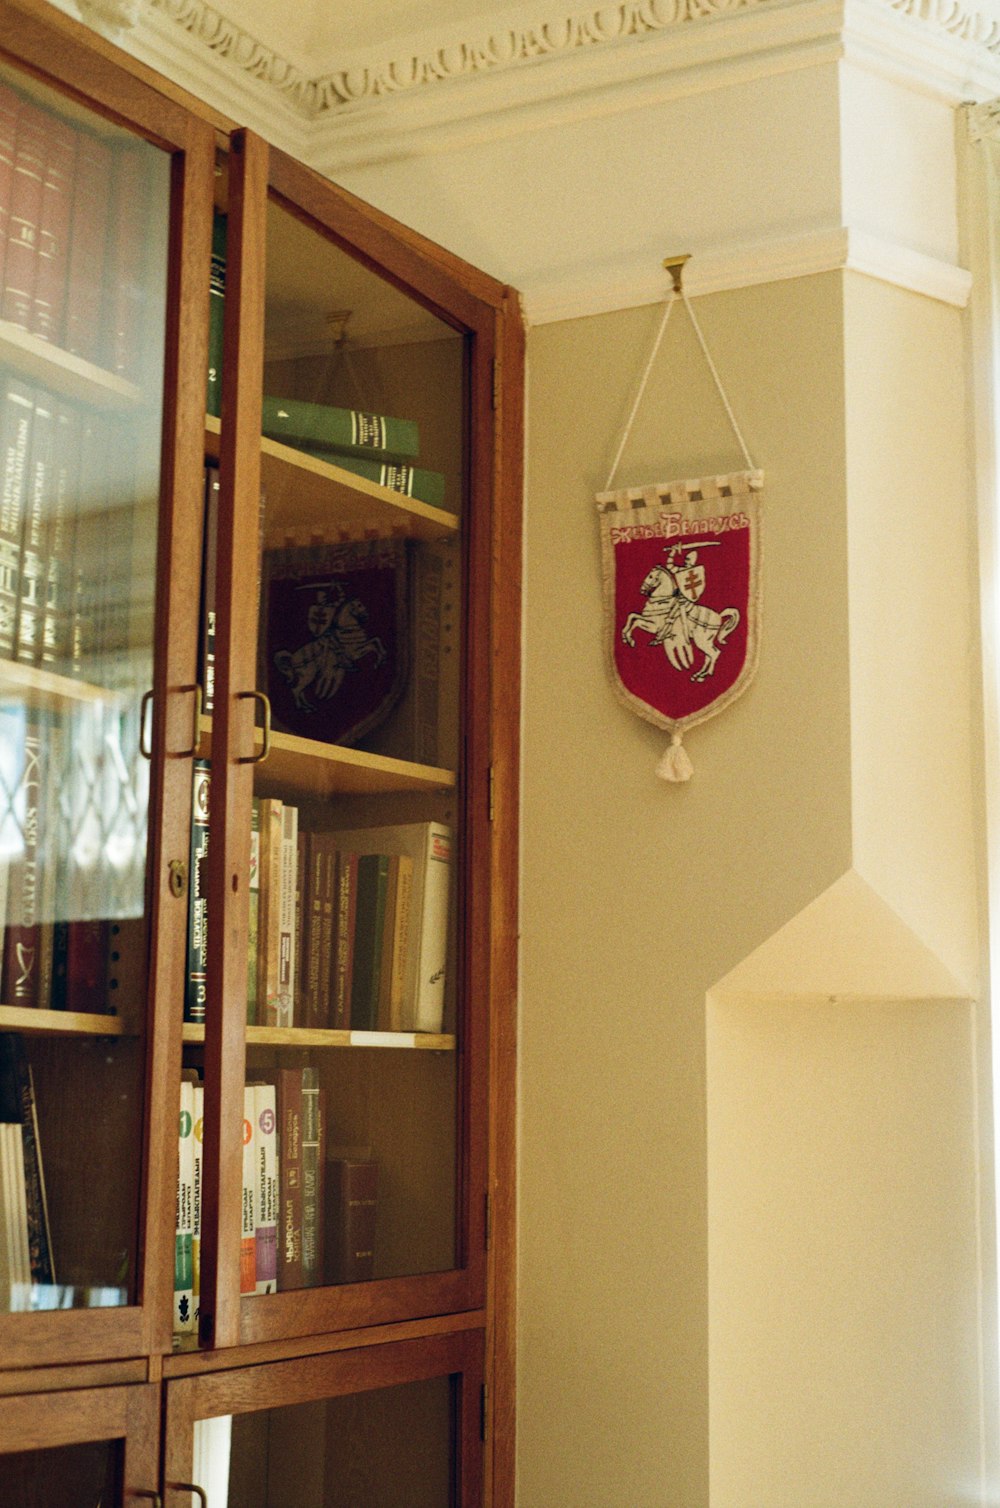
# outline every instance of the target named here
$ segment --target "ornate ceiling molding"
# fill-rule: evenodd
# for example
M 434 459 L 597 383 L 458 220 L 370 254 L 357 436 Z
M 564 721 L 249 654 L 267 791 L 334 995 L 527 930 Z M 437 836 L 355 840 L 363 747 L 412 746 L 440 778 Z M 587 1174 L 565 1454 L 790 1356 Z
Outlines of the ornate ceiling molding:
M 498 22 L 488 34 L 418 50 L 401 42 L 399 52 L 382 59 L 351 58 L 345 67 L 313 76 L 269 47 L 204 0 L 144 0 L 149 9 L 167 18 L 215 57 L 276 92 L 307 120 L 331 119 L 345 111 L 395 95 L 417 93 L 434 84 L 492 74 L 595 49 L 617 47 L 688 25 L 745 12 L 773 11 L 782 7 L 782 0 L 619 0 L 551 20 Z M 1000 58 L 1000 20 L 967 0 L 876 0 L 879 7 L 920 24 L 927 34 L 938 34 Z M 77 0 L 93 12 L 126 15 L 134 11 L 136 0 Z

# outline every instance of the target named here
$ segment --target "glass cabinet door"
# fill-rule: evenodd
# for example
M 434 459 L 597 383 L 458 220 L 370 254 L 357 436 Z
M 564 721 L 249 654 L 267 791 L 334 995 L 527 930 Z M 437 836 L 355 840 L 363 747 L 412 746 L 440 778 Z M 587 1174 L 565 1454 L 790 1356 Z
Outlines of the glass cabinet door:
M 4 1508 L 112 1508 L 157 1502 L 160 1389 L 154 1385 L 134 1385 L 82 1389 L 72 1392 L 56 1392 L 0 1399 L 0 1481 Z
M 168 907 L 155 864 L 165 841 L 171 792 L 190 781 L 165 755 L 192 754 L 194 647 L 167 631 L 167 604 L 157 585 L 178 562 L 175 526 L 186 505 L 173 486 L 179 467 L 175 383 L 187 363 L 200 368 L 205 343 L 167 344 L 186 285 L 185 271 L 171 266 L 171 238 L 191 219 L 196 133 L 178 111 L 157 120 L 157 134 L 177 144 L 171 152 L 67 97 L 0 55 L 0 1057 L 0 1348 L 7 1363 L 141 1352 L 141 1305 L 158 1281 L 140 1265 L 144 1239 L 143 1149 L 165 1091 L 147 1094 L 154 1015 L 183 976 L 170 962 L 170 938 L 183 939 L 184 903 Z M 68 1310 L 118 1311 L 120 1318 L 93 1326 L 59 1318 Z M 101 64 L 93 78 L 95 98 L 113 91 L 112 69 Z M 150 968 L 155 935 L 165 940 L 162 973 Z M 175 797 L 170 840 L 182 854 L 183 840 Z M 137 124 L 158 105 L 138 93 Z M 168 1186 L 154 1173 L 150 1198 Z
M 163 1494 L 166 1508 L 194 1501 L 201 1490 L 211 1508 L 447 1508 L 473 1508 L 482 1501 L 482 1442 L 480 1437 L 482 1333 L 466 1331 L 455 1336 L 380 1345 L 363 1352 L 351 1350 L 173 1381 L 168 1383 Z
M 474 710 L 489 681 L 487 614 L 476 601 L 490 512 L 491 431 L 481 412 L 488 403 L 495 312 L 429 268 L 428 259 L 382 235 L 376 250 L 370 224 L 329 185 L 274 153 L 248 139 L 235 162 L 238 199 L 218 208 L 216 246 L 227 245 L 226 326 L 239 317 L 243 351 L 235 373 L 223 372 L 217 472 L 210 457 L 206 555 L 216 560 L 215 704 L 210 745 L 195 776 L 208 783 L 207 910 L 211 934 L 215 844 L 230 844 L 218 885 L 230 909 L 245 865 L 247 886 L 238 936 L 228 920 L 229 972 L 214 987 L 230 1012 L 238 996 L 246 1058 L 219 1057 L 225 1125 L 242 1126 L 243 1159 L 220 1209 L 218 1288 L 240 1281 L 239 1334 L 245 1341 L 482 1303 L 483 1199 L 484 961 L 469 944 L 487 904 L 481 871 L 489 804 L 484 729 Z M 208 947 L 205 1004 L 190 995 L 187 1034 L 194 1092 L 211 1096 L 211 1018 L 203 1065 L 196 1050 L 204 1012 L 213 1013 L 213 955 Z

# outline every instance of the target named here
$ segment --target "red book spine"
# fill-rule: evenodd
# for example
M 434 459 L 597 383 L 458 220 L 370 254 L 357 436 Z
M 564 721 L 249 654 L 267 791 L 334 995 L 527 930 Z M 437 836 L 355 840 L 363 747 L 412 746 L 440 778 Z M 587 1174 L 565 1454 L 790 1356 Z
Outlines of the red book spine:
M 31 325 L 36 274 L 43 184 L 49 116 L 26 99 L 20 102 L 12 177 L 0 317 L 28 330 Z
M 19 96 L 0 80 L 0 288 L 3 288 L 3 270 L 9 230 L 9 217 L 12 189 L 15 148 L 20 101 Z
M 36 275 L 30 329 L 42 339 L 56 343 L 61 340 L 66 301 L 72 192 L 78 133 L 66 122 L 50 117 L 47 123 L 48 138 L 41 201 Z
M 142 349 L 143 261 L 144 233 L 147 209 L 148 181 L 144 163 L 138 150 L 128 149 L 118 152 L 113 165 L 113 192 L 114 212 L 109 235 L 106 325 L 109 340 L 104 359 L 109 369 L 121 375 L 134 377 L 138 371 Z
M 70 921 L 67 928 L 65 1005 L 68 1010 L 84 1013 L 107 1013 L 108 922 L 100 919 Z
M 71 216 L 64 344 L 67 350 L 88 360 L 95 360 L 99 353 L 101 315 L 109 202 L 111 156 L 109 145 L 82 132 L 78 142 L 76 175 Z

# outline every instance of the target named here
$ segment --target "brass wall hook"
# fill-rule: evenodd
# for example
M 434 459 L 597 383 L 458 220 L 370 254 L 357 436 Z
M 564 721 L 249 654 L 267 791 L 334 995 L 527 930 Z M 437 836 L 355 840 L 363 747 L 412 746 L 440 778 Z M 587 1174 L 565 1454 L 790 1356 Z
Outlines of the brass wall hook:
M 663 267 L 670 273 L 674 293 L 679 295 L 683 292 L 682 285 L 683 268 L 690 259 L 690 253 L 666 258 L 663 263 Z

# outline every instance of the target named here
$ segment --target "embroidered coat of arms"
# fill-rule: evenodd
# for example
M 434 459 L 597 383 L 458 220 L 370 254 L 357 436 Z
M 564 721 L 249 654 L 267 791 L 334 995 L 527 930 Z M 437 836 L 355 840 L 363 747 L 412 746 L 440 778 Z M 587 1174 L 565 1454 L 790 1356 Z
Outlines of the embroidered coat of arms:
M 756 669 L 760 591 L 760 526 L 762 473 L 750 471 L 602 493 L 597 496 L 601 532 L 606 650 L 618 697 L 635 713 L 672 733 L 675 766 L 683 732 L 723 709 L 745 689 Z M 671 770 L 671 766 L 659 770 L 668 779 L 685 779 L 691 767 Z

